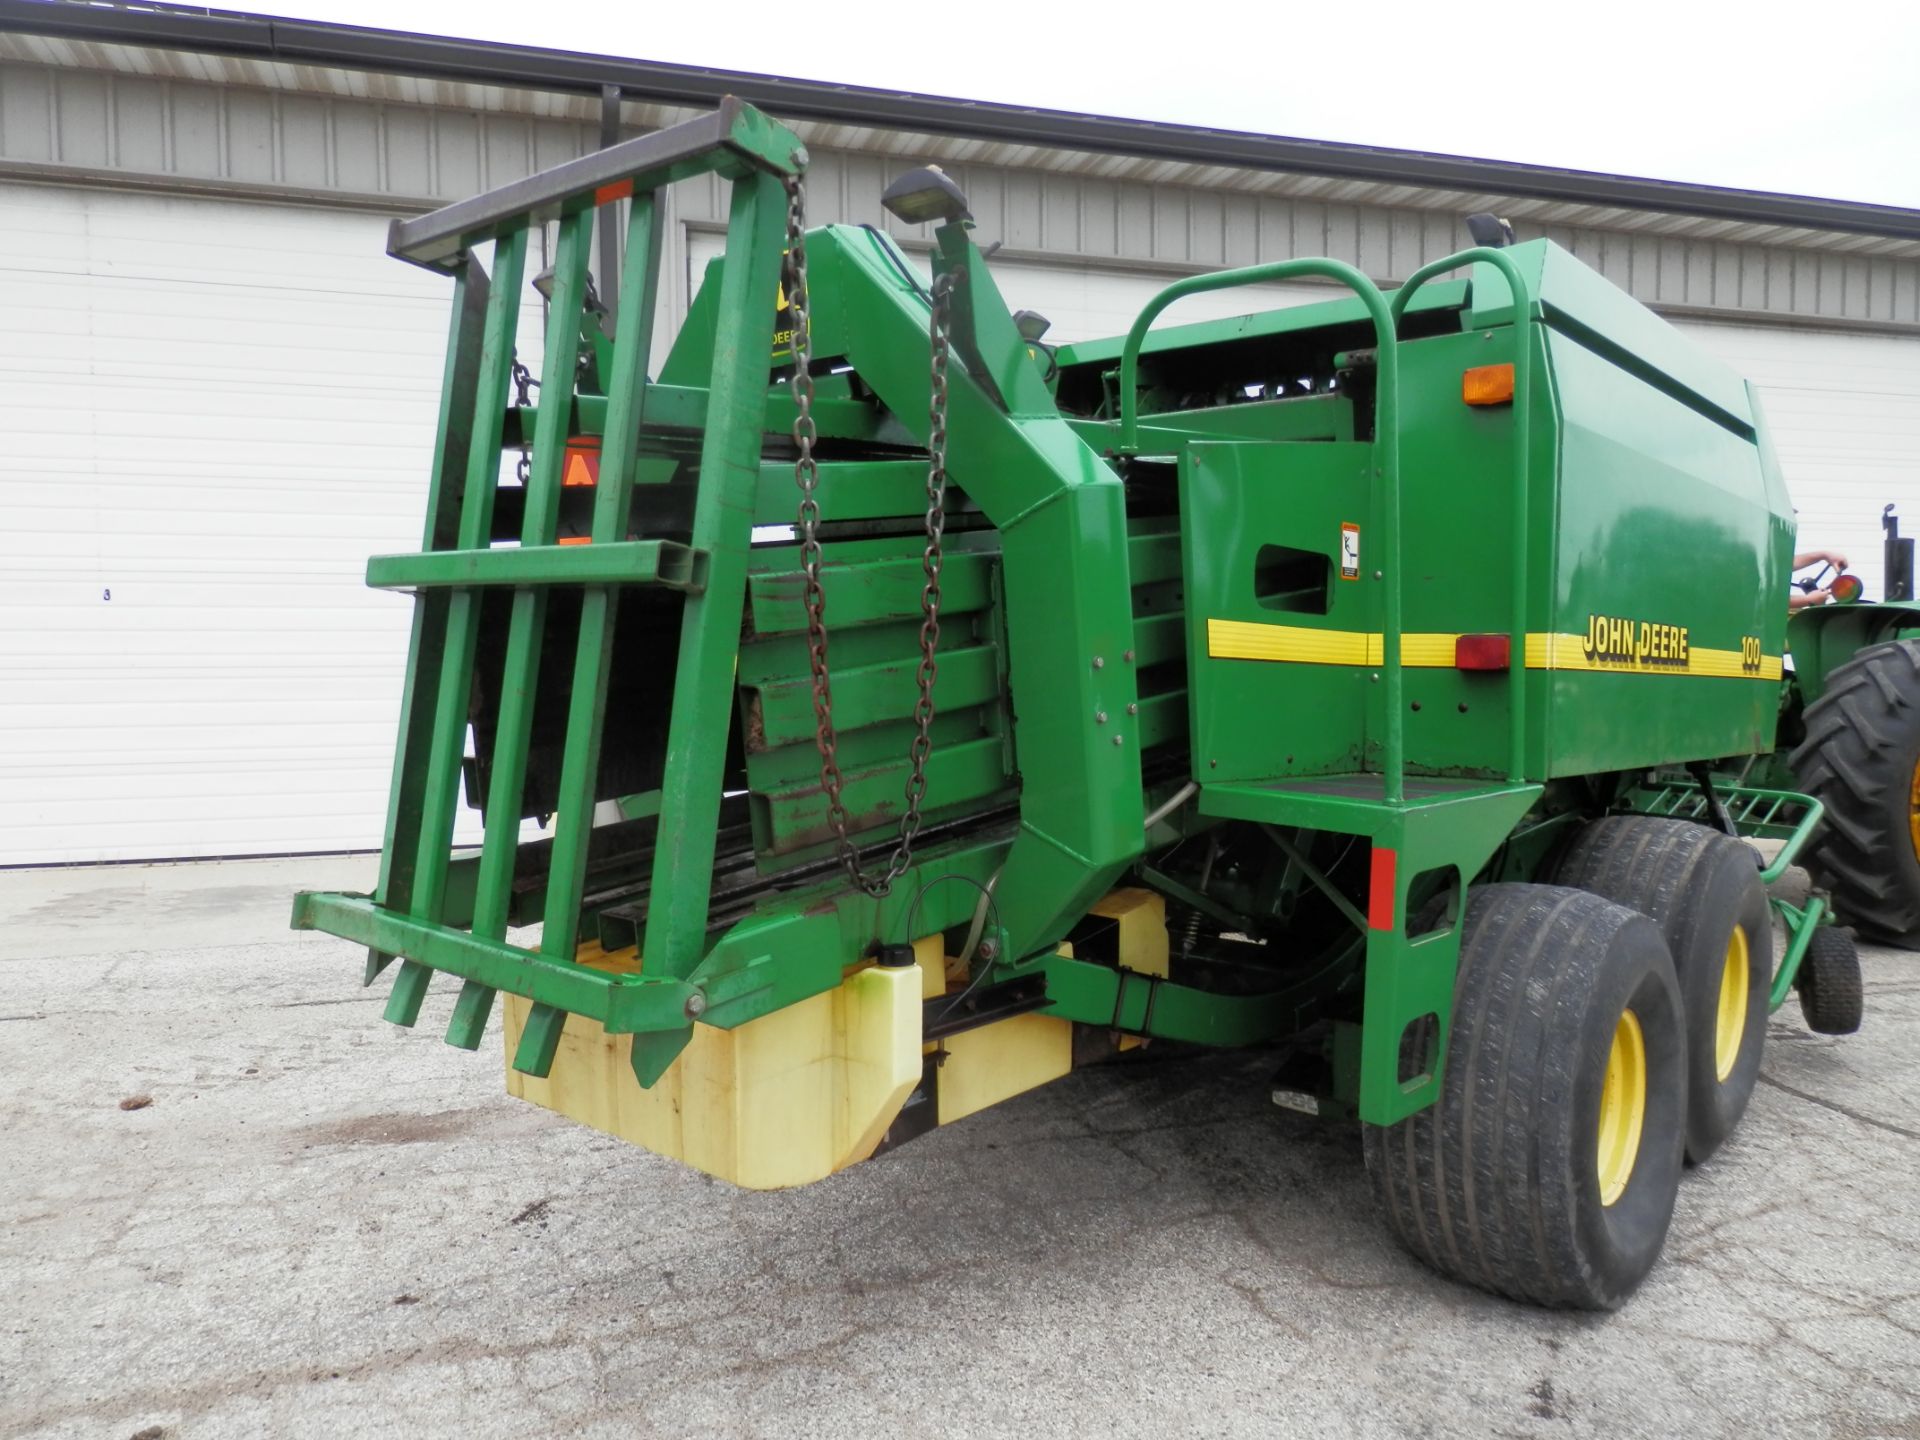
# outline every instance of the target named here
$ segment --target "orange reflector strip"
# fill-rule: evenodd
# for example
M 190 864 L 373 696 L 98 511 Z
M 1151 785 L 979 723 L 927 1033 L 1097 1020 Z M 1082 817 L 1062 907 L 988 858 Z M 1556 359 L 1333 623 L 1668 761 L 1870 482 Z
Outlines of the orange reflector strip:
M 596 206 L 606 204 L 613 201 L 632 198 L 633 190 L 633 183 L 630 179 L 605 185 L 597 189 L 594 196 Z
M 600 457 L 598 452 L 575 448 L 569 448 L 566 453 L 563 475 L 563 487 L 591 487 L 597 484 Z
M 1455 667 L 1467 671 L 1498 671 L 1510 668 L 1511 656 L 1510 636 L 1504 634 L 1462 634 L 1455 638 Z
M 1392 930 L 1395 925 L 1397 854 L 1394 850 L 1376 847 L 1371 852 L 1368 916 L 1369 928 L 1377 930 Z
M 557 538 L 557 543 L 562 546 L 591 544 L 591 536 L 563 536 Z
M 1514 366 L 1509 363 L 1470 368 L 1463 373 L 1462 396 L 1465 403 L 1471 406 L 1490 406 L 1510 403 L 1514 395 Z

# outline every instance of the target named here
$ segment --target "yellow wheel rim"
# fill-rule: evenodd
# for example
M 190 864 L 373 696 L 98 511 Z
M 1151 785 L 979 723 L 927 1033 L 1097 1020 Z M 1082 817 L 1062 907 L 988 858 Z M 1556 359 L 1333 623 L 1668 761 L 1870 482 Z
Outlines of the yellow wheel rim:
M 1717 1080 L 1723 1082 L 1728 1079 L 1740 1054 L 1748 1007 L 1750 979 L 1749 946 L 1745 929 L 1736 923 L 1729 937 L 1720 988 L 1715 1031 L 1715 1055 Z
M 1920 857 L 1920 761 L 1916 761 L 1910 787 L 1909 808 L 1910 838 L 1916 857 Z
M 1639 1020 L 1630 1008 L 1620 1014 L 1609 1055 L 1602 1090 L 1598 1131 L 1598 1171 L 1602 1206 L 1612 1206 L 1625 1191 L 1635 1163 L 1643 1131 L 1648 1085 L 1645 1041 Z

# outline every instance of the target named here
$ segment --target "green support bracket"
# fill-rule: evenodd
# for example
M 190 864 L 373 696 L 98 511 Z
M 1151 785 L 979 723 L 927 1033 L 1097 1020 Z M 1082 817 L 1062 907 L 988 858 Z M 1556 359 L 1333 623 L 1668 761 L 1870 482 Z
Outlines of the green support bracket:
M 1434 871 L 1448 872 L 1459 910 L 1464 911 L 1468 885 L 1544 791 L 1540 785 L 1413 778 L 1404 801 L 1392 805 L 1380 798 L 1380 776 L 1349 777 L 1349 793 L 1301 791 L 1257 783 L 1203 784 L 1198 802 L 1202 814 L 1255 821 L 1282 829 L 1315 830 L 1366 837 L 1372 849 L 1370 891 L 1366 917 L 1358 1110 L 1363 1121 L 1389 1125 L 1425 1107 L 1437 1096 L 1443 1076 L 1461 934 L 1458 912 L 1443 929 L 1410 937 L 1409 912 L 1413 889 Z M 1402 1034 L 1428 1015 L 1435 1018 L 1433 1064 L 1417 1076 L 1400 1075 Z
M 1771 904 L 1781 915 L 1787 929 L 1788 945 L 1775 971 L 1769 997 L 1770 1013 L 1779 1009 L 1792 992 L 1799 970 L 1815 932 L 1826 918 L 1826 902 L 1818 895 L 1809 898 L 1805 907 L 1796 907 L 1783 900 L 1773 897 Z
M 672 1030 L 659 1030 L 634 1034 L 632 1041 L 630 1062 L 633 1073 L 642 1089 L 649 1089 L 659 1081 L 691 1040 L 693 1026 L 689 1024 Z

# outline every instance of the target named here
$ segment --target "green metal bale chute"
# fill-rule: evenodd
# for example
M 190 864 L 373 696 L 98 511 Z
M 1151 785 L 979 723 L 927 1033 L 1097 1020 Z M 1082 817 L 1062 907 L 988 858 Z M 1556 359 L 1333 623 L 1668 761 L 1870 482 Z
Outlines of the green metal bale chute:
M 369 583 L 414 594 L 408 675 L 381 878 L 374 895 L 303 894 L 294 920 L 367 945 L 369 984 L 397 960 L 387 1018 L 412 1025 L 436 973 L 459 983 L 448 1040 L 472 1049 L 501 1001 L 511 1092 L 745 1186 L 804 1184 L 1093 1061 L 1150 1043 L 1276 1047 L 1279 1099 L 1362 1128 L 1388 1222 L 1417 1253 L 1459 1278 L 1542 1304 L 1617 1305 L 1658 1256 L 1684 1154 L 1703 1160 L 1745 1106 L 1772 992 L 1771 934 L 1750 933 L 1760 871 L 1732 835 L 1785 832 L 1783 867 L 1821 813 L 1803 794 L 1728 784 L 1727 764 L 1771 751 L 1779 705 L 1792 513 L 1750 389 L 1551 243 L 1464 250 L 1387 293 L 1347 265 L 1309 257 L 1180 281 L 1122 337 L 1053 347 L 1003 300 L 951 180 L 910 171 L 884 197 L 898 217 L 932 224 L 931 275 L 874 227 L 805 225 L 805 148 L 745 104 L 720 110 L 394 228 L 391 251 L 449 275 L 454 313 L 422 551 L 370 561 Z M 653 375 L 664 185 L 701 174 L 731 185 L 727 242 Z M 1675 908 L 1675 872 L 1575 864 L 1620 824 L 1666 826 L 1673 850 L 1728 876 Z M 1297 277 L 1331 282 L 1324 302 L 1202 325 L 1155 324 L 1187 294 Z M 528 235 L 558 228 L 538 386 L 513 384 Z M 1462 1109 L 1490 1084 L 1507 1084 L 1541 1145 L 1481 1154 Z M 625 212 L 617 301 L 605 314 L 587 272 L 597 215 Z M 1541 954 L 1560 955 L 1550 1011 L 1512 1009 Z M 1515 1205 L 1552 1190 L 1543 1244 L 1516 1249 Z M 477 856 L 452 848 L 461 783 L 486 824 Z M 1421 1239 L 1471 1230 L 1485 1254 Z M 1483 1167 L 1476 1195 L 1436 1181 Z M 1720 1089 L 1703 1125 L 1699 1075 Z

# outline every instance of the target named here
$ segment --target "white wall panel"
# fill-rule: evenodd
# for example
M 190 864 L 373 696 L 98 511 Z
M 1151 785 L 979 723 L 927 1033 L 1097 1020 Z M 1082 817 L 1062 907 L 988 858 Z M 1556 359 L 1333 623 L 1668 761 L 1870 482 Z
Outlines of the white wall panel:
M 368 554 L 418 548 L 451 292 L 449 282 L 386 257 L 380 218 L 316 209 L 0 184 L 0 393 L 8 396 L 9 458 L 0 485 L 0 864 L 378 848 L 380 844 L 411 601 L 363 586 Z

